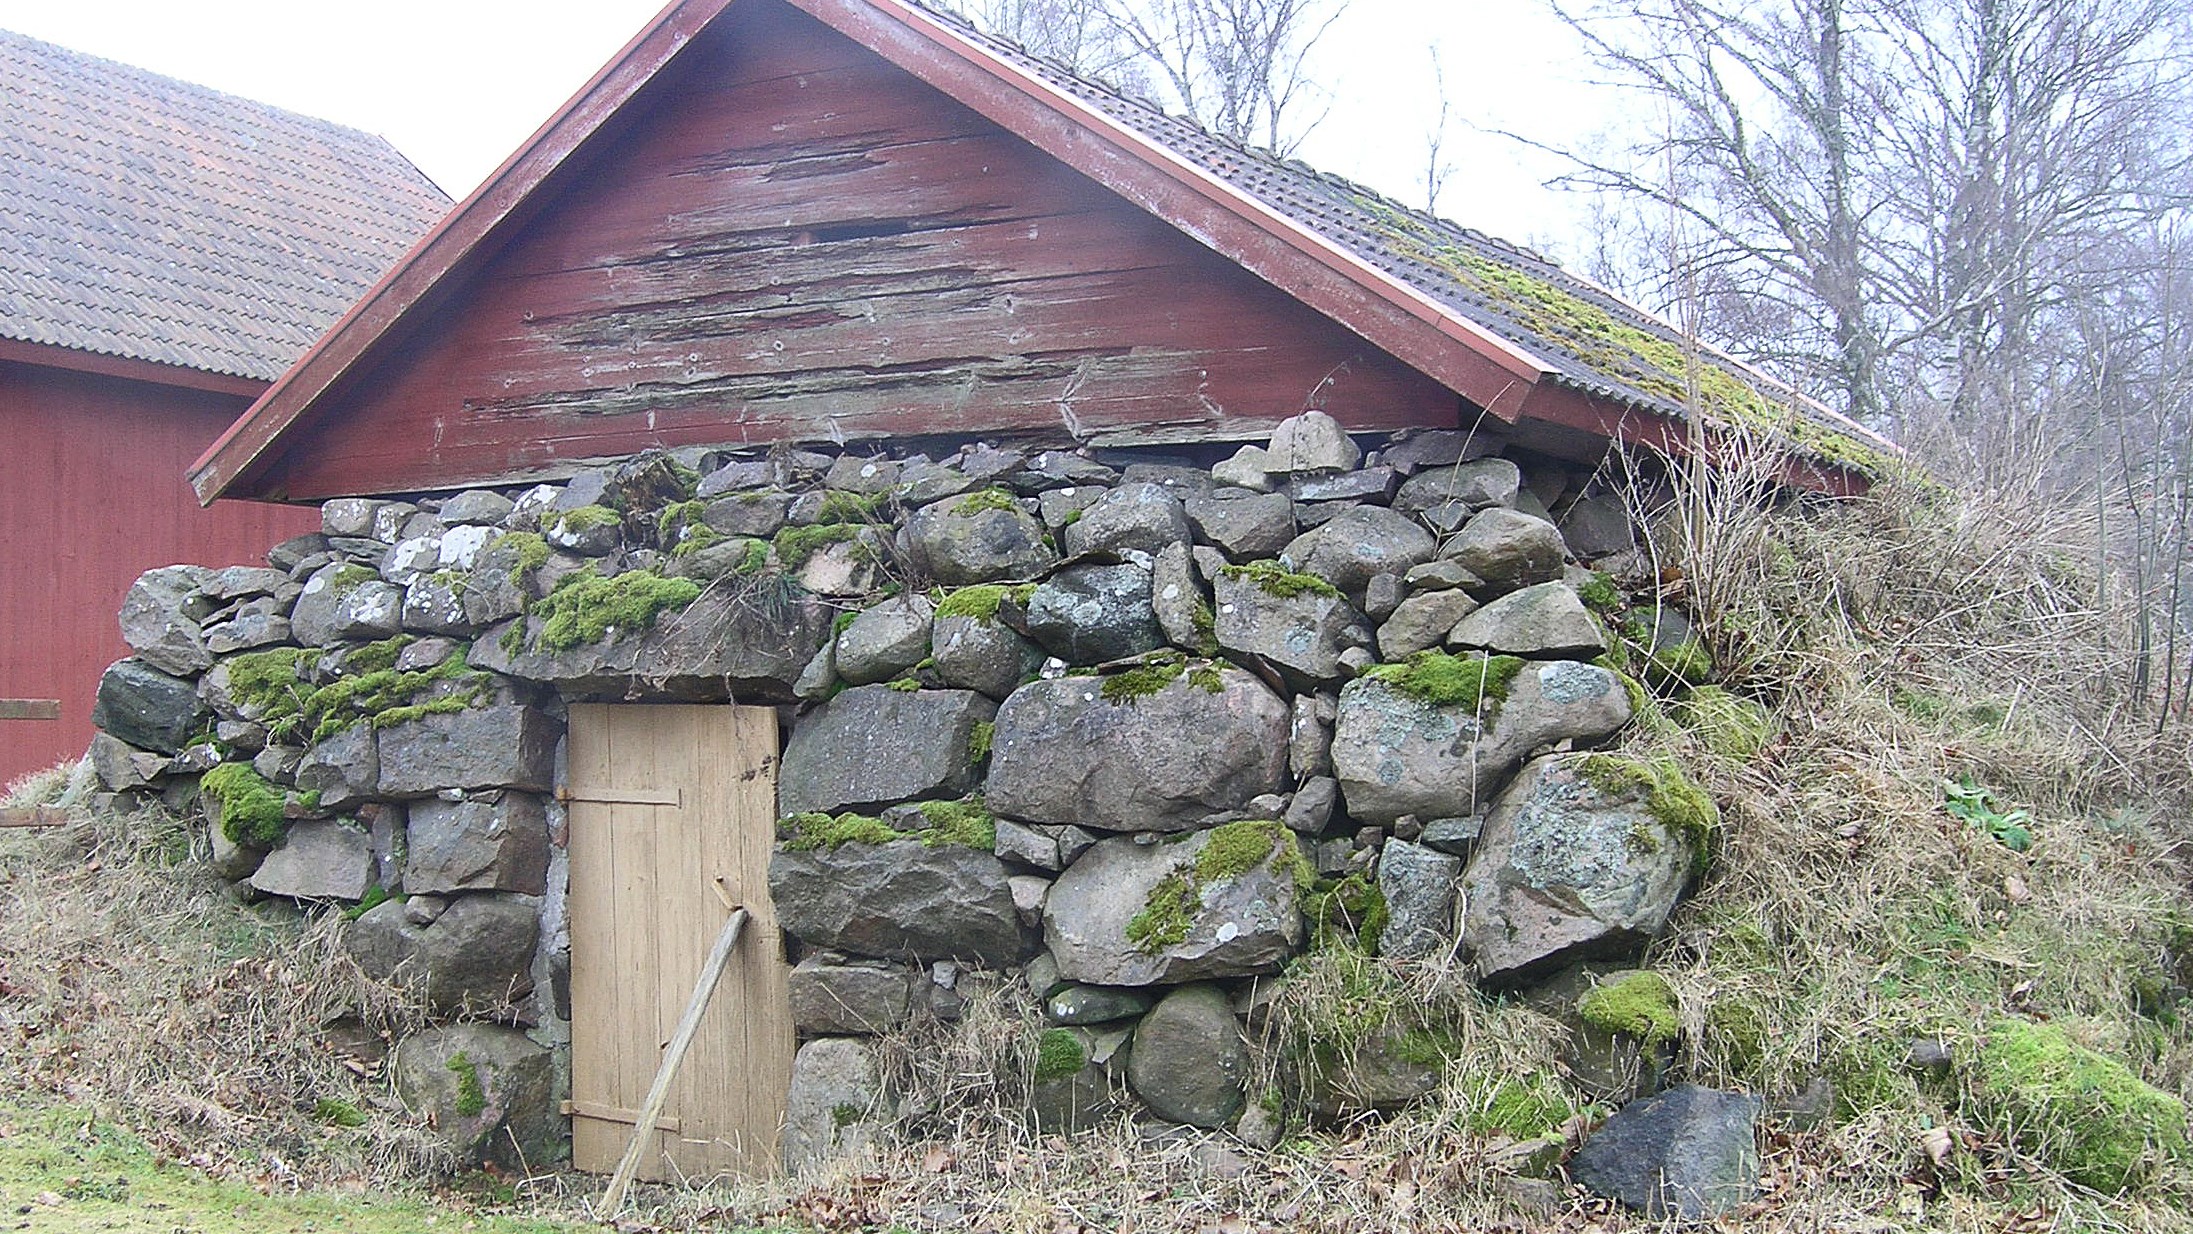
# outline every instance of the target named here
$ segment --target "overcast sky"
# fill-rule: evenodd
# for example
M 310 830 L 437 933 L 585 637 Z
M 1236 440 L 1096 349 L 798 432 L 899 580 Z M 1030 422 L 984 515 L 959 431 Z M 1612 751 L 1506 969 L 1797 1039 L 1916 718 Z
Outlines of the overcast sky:
M 121 0 L 0 0 L 0 27 L 383 135 L 450 193 L 462 199 L 656 14 L 654 0 Z M 1580 140 L 1605 123 L 1618 103 L 1590 85 L 1573 40 L 1532 0 L 1357 0 L 1320 49 L 1320 76 L 1331 93 L 1330 113 L 1302 150 L 1305 160 L 1421 206 L 1425 135 L 1435 107 L 1431 48 L 1443 54 L 1458 170 L 1441 201 L 1441 213 L 1465 225 L 1574 256 L 1580 203 L 1541 185 L 1561 164 L 1493 134 L 1507 128 L 1556 142 Z

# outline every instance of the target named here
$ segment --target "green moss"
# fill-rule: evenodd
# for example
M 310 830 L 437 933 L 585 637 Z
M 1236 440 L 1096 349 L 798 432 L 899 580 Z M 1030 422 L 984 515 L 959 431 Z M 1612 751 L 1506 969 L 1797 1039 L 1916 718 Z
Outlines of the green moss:
M 1086 513 L 1086 509 L 1077 508 L 1066 513 L 1060 521 L 1061 529 L 1072 526 L 1080 521 Z
M 214 822 L 231 843 L 270 848 L 282 838 L 288 827 L 284 814 L 282 793 L 247 763 L 225 763 L 205 771 L 199 782 L 200 793 L 216 805 Z
M 1972 1088 L 1981 1120 L 2007 1133 L 2074 1182 L 2100 1191 L 2117 1192 L 2145 1181 L 2166 1161 L 2189 1161 L 2184 1105 L 2177 1097 L 2146 1084 L 2122 1064 L 2076 1044 L 2060 1026 L 2004 1017 L 1989 1025 L 1976 1057 Z
M 368 912 L 393 898 L 401 898 L 394 895 L 385 887 L 376 882 L 356 904 L 344 910 L 343 915 L 346 920 L 356 920 Z
M 1710 750 L 1725 757 L 1742 760 L 1755 756 L 1764 745 L 1771 730 L 1772 718 L 1763 706 L 1718 686 L 1702 685 L 1690 690 L 1674 707 L 1676 718 Z
M 494 550 L 510 549 L 515 555 L 516 560 L 511 577 L 522 586 L 545 566 L 551 554 L 550 547 L 541 535 L 533 532 L 513 531 L 498 537 L 493 546 Z
M 1196 886 L 1185 872 L 1175 872 L 1159 882 L 1147 896 L 1144 907 L 1131 918 L 1125 928 L 1126 939 L 1144 953 L 1156 954 L 1186 939 L 1195 913 L 1201 906 Z
M 355 677 L 341 678 L 308 694 L 287 731 L 298 734 L 309 733 L 310 741 L 322 742 L 362 720 L 371 720 L 377 728 L 426 714 L 445 714 L 466 709 L 485 695 L 489 678 L 469 667 L 462 651 L 427 670 L 399 672 L 389 667 Z M 439 687 L 447 690 L 439 697 L 421 702 L 422 696 Z
M 1377 665 L 1363 675 L 1383 682 L 1412 697 L 1435 706 L 1452 706 L 1472 710 L 1494 710 L 1505 700 L 1514 679 L 1524 666 L 1524 660 L 1510 656 L 1456 656 L 1430 650 L 1417 653 L 1402 662 Z
M 921 687 L 920 681 L 912 677 L 905 677 L 886 682 L 886 688 L 896 692 L 917 692 Z
M 546 521 L 548 528 L 570 534 L 575 534 L 599 527 L 621 526 L 624 516 L 608 506 L 593 504 L 550 515 Z
M 688 558 L 727 539 L 724 534 L 704 524 L 697 524 L 686 528 L 671 549 L 671 557 L 678 559 Z M 746 568 L 757 550 L 766 561 L 766 548 L 757 540 L 748 540 L 747 560 L 743 560 L 734 572 L 752 572 Z
M 297 800 L 301 810 L 307 814 L 315 813 L 320 809 L 322 798 L 322 790 L 314 789 L 297 794 Z
M 840 1103 L 832 1108 L 831 1115 L 834 1127 L 841 1130 L 861 1121 L 865 1113 L 862 1107 L 851 1103 Z
M 380 576 L 376 570 L 363 565 L 353 563 L 342 566 L 329 578 L 328 587 L 334 597 L 339 598 L 355 590 L 365 583 L 378 580 Z
M 300 668 L 317 653 L 297 648 L 280 648 L 240 655 L 227 662 L 227 683 L 229 694 L 245 712 L 258 718 L 272 731 L 278 731 L 300 713 L 305 699 L 313 688 L 300 678 Z
M 1714 667 L 1712 657 L 1699 639 L 1692 638 L 1653 647 L 1648 658 L 1648 666 L 1651 672 L 1662 679 L 1694 686 L 1704 683 L 1711 677 Z
M 353 1128 L 363 1126 L 368 1120 L 366 1113 L 353 1102 L 339 1098 L 323 1097 L 315 1103 L 314 1116 L 321 1123 L 336 1127 Z
M 791 827 L 794 834 L 783 845 L 790 851 L 834 850 L 848 843 L 882 844 L 906 838 L 876 817 L 847 812 L 834 816 L 819 811 L 786 816 L 781 823 Z
M 934 614 L 938 617 L 969 617 L 985 622 L 994 622 L 999 607 L 1011 589 L 1001 584 L 979 584 L 955 590 L 938 603 Z
M 1139 667 L 1106 676 L 1099 690 L 1104 700 L 1116 704 L 1129 703 L 1156 693 L 1185 676 L 1194 685 L 1213 693 L 1223 692 L 1224 684 L 1215 666 L 1204 664 L 1191 669 L 1185 656 L 1175 653 L 1153 653 Z
M 1610 616 L 1626 606 L 1627 600 L 1610 576 L 1600 571 L 1592 571 L 1588 579 L 1575 592 L 1585 606 L 1603 617 Z
M 826 491 L 817 516 L 817 522 L 822 524 L 845 523 L 873 523 L 887 498 L 884 494 L 859 494 L 838 490 Z
M 420 703 L 391 707 L 376 713 L 371 718 L 371 726 L 377 730 L 435 715 L 455 714 L 471 708 L 478 700 L 476 695 L 451 695 Z
M 1038 1037 L 1036 1061 L 1033 1078 L 1039 1083 L 1067 1079 L 1077 1074 L 1088 1064 L 1089 1054 L 1079 1035 L 1066 1028 L 1050 1028 Z
M 1351 939 L 1365 952 L 1375 952 L 1390 915 L 1385 898 L 1373 879 L 1359 871 L 1339 880 L 1323 879 L 1314 884 L 1304 903 L 1304 910 L 1312 929 L 1313 946 L 1321 947 L 1341 944 Z
M 1005 489 L 991 487 L 964 496 L 952 506 L 951 512 L 956 516 L 969 517 L 992 510 L 1016 510 L 1020 508 L 1015 496 Z
M 1649 814 L 1671 835 L 1683 838 L 1694 854 L 1694 868 L 1702 872 L 1707 861 L 1712 833 L 1719 826 L 1719 812 L 1711 797 L 1688 776 L 1671 756 L 1643 758 L 1612 754 L 1590 754 L 1573 764 L 1578 774 L 1595 789 L 1608 796 L 1642 794 Z
M 1210 604 L 1199 595 L 1191 597 L 1191 621 L 1197 652 L 1206 657 L 1216 657 L 1220 649 L 1215 633 L 1215 614 Z
M 1517 1140 L 1534 1139 L 1558 1131 L 1576 1112 L 1557 1080 L 1549 1076 L 1534 1073 L 1525 1077 L 1501 1079 L 1467 1115 L 1466 1122 L 1471 1130 L 1484 1134 L 1503 1134 Z
M 464 1052 L 460 1051 L 449 1060 L 445 1067 L 457 1076 L 457 1092 L 454 1108 L 461 1117 L 474 1117 L 484 1112 L 487 1104 L 485 1092 L 476 1066 Z
M 1276 561 L 1260 560 L 1241 565 L 1222 566 L 1220 573 L 1225 577 L 1251 582 L 1269 595 L 1280 598 L 1290 598 L 1306 595 L 1337 599 L 1342 594 L 1332 584 L 1316 576 L 1288 571 Z
M 995 723 L 991 721 L 977 721 L 971 731 L 969 743 L 969 753 L 971 761 L 979 763 L 988 758 L 993 747 L 995 736 Z
M 669 578 L 646 571 L 632 571 L 606 579 L 588 567 L 560 579 L 555 589 L 534 607 L 533 614 L 542 620 L 535 643 L 544 650 L 559 651 L 598 642 L 614 629 L 621 638 L 649 629 L 663 613 L 684 608 L 700 595 L 702 587 L 691 579 Z
M 861 532 L 860 526 L 844 523 L 827 523 L 811 526 L 789 526 L 778 530 L 772 541 L 778 561 L 785 569 L 795 570 L 801 567 L 816 553 L 832 545 L 856 540 Z
M 1604 1031 L 1639 1038 L 1649 1050 L 1674 1039 L 1680 1027 L 1676 997 L 1672 987 L 1660 973 L 1633 970 L 1598 985 L 1586 993 L 1577 1003 L 1577 1012 L 1585 1022 Z
M 342 660 L 344 672 L 366 674 L 392 670 L 403 649 L 417 641 L 415 636 L 400 634 L 391 638 L 365 644 L 347 653 Z
M 687 529 L 705 526 L 703 519 L 707 503 L 699 500 L 691 500 L 667 505 L 661 509 L 657 517 L 656 526 L 659 542 L 665 545 L 680 544 L 680 537 Z
M 995 819 L 979 796 L 957 801 L 924 801 L 918 807 L 929 825 L 917 836 L 926 846 L 935 847 L 946 844 L 955 844 L 985 852 L 995 851 L 996 843 Z
M 1211 829 L 1192 866 L 1168 875 L 1149 894 L 1142 909 L 1131 918 L 1124 931 L 1129 942 L 1151 955 L 1186 939 L 1206 885 L 1240 876 L 1269 862 L 1294 881 L 1299 894 L 1306 896 L 1315 884 L 1315 870 L 1288 829 L 1280 822 L 1267 820 L 1239 820 Z
M 1456 245 L 1425 222 L 1374 200 L 1363 200 L 1394 249 L 1447 272 L 1516 323 L 1540 335 L 1561 340 L 1595 370 L 1673 403 L 1693 408 L 1705 418 L 1730 427 L 1748 427 L 1776 435 L 1796 449 L 1830 463 L 1876 477 L 1899 473 L 1903 467 L 1863 442 L 1805 419 L 1792 407 L 1765 397 L 1752 385 L 1696 349 L 1616 319 L 1604 309 L 1525 270 Z

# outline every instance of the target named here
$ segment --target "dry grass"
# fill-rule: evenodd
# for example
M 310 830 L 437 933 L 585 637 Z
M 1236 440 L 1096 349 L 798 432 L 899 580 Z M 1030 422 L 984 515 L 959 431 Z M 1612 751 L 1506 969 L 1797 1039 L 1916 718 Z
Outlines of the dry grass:
M 239 905 L 191 853 L 204 840 L 197 824 L 155 808 L 119 816 L 83 812 L 67 827 L 0 833 L 0 1091 L 15 1098 L 67 1100 L 129 1127 L 160 1152 L 220 1173 L 285 1186 L 342 1182 L 390 1188 L 446 1171 L 448 1156 L 388 1095 L 372 1051 L 340 1052 L 323 1030 L 343 1024 L 387 1026 L 411 1022 L 414 1012 L 361 978 L 338 946 L 339 915 L 301 919 L 292 911 Z M 13 803 L 52 800 L 68 776 L 63 768 L 21 781 L 8 792 Z M 362 1126 L 344 1129 L 329 1120 L 345 1107 L 368 1116 Z

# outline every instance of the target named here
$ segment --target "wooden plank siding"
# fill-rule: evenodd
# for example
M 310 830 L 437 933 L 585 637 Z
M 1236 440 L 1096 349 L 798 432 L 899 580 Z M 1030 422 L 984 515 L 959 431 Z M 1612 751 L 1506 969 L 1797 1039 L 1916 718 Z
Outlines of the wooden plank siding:
M 774 1166 L 794 1048 L 787 969 L 766 882 L 774 840 L 777 716 L 767 707 L 579 704 L 570 709 L 569 750 L 573 1165 L 580 1170 L 608 1172 L 622 1156 L 669 1039 L 716 937 L 735 905 L 753 915 L 675 1079 L 662 1117 L 643 1133 L 656 1138 L 637 1176 L 652 1179 L 768 1174 Z
M 639 94 L 620 133 L 559 172 L 543 205 L 486 262 L 395 342 L 336 384 L 271 473 L 291 500 L 514 480 L 653 446 L 962 435 L 1107 442 L 1261 438 L 1279 419 L 1318 404 L 1359 430 L 1457 422 L 1455 394 L 825 26 L 783 5 L 737 4 Z
M 98 375 L 61 367 L 0 360 L 0 437 L 8 452 L 8 477 L 0 486 L 0 522 L 7 530 L 0 563 L 0 696 L 59 701 L 59 720 L 0 718 L 0 784 L 83 753 L 93 734 L 89 719 L 102 671 L 130 652 L 118 630 L 117 615 L 128 586 L 146 569 L 175 563 L 260 564 L 273 543 L 319 526 L 318 512 L 239 502 L 200 509 L 184 478 L 189 463 L 246 405 L 245 397 Z

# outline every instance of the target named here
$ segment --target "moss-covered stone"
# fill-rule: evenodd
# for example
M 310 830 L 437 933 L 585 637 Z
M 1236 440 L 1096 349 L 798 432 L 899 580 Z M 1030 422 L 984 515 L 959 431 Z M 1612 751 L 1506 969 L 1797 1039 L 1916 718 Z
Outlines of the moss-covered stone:
M 969 754 L 972 761 L 979 763 L 989 757 L 995 738 L 995 721 L 976 721 L 969 739 Z
M 1213 693 L 1223 693 L 1224 685 L 1216 666 L 1201 663 L 1193 667 L 1184 655 L 1160 653 L 1149 656 L 1140 667 L 1105 676 L 1099 694 L 1108 702 L 1122 704 L 1155 694 L 1185 675 L 1192 684 Z
M 1633 971 L 1617 975 L 1591 989 L 1578 1001 L 1577 1012 L 1585 1023 L 1604 1031 L 1638 1038 L 1649 1050 L 1674 1039 L 1680 1029 L 1677 1001 L 1672 987 L 1661 974 L 1645 971 Z
M 533 532 L 514 531 L 505 533 L 495 540 L 490 551 L 509 549 L 515 556 L 515 565 L 511 572 L 511 578 L 521 586 L 526 583 L 546 565 L 551 553 L 550 547 L 541 535 Z
M 967 517 L 993 510 L 1018 510 L 1020 505 L 1009 490 L 993 487 L 968 494 L 955 502 L 950 511 L 957 516 Z
M 1033 1079 L 1039 1083 L 1062 1080 L 1077 1074 L 1089 1063 L 1088 1049 L 1079 1034 L 1065 1028 L 1051 1028 L 1039 1035 Z
M 956 844 L 986 852 L 994 851 L 996 844 L 995 819 L 980 798 L 976 797 L 957 801 L 925 801 L 918 807 L 929 826 L 919 836 L 925 845 Z
M 1484 1134 L 1502 1134 L 1519 1141 L 1534 1139 L 1557 1131 L 1577 1112 L 1557 1079 L 1547 1075 L 1534 1073 L 1520 1078 L 1503 1078 L 1484 1091 L 1478 1103 L 1467 1113 L 1465 1121 L 1471 1130 Z
M 1592 754 L 1576 762 L 1576 772 L 1598 791 L 1611 797 L 1640 792 L 1653 819 L 1692 847 L 1696 867 L 1702 871 L 1707 861 L 1712 834 L 1719 824 L 1719 811 L 1711 797 L 1690 778 L 1674 758 L 1667 756 L 1644 758 L 1615 754 Z
M 2100 1191 L 2119 1192 L 2147 1180 L 2167 1161 L 2189 1161 L 2184 1105 L 2178 1098 L 2143 1082 L 2127 1066 L 2076 1044 L 2062 1027 L 2005 1017 L 1989 1024 L 1976 1056 L 1971 1086 L 1982 1119 L 2005 1131 L 2072 1181 Z
M 1306 895 L 1315 884 L 1315 871 L 1291 831 L 1279 822 L 1267 820 L 1239 820 L 1211 829 L 1192 864 L 1161 879 L 1146 897 L 1144 907 L 1129 919 L 1124 931 L 1129 942 L 1147 954 L 1156 954 L 1185 940 L 1202 902 L 1203 889 L 1211 884 L 1243 875 L 1273 860 L 1278 871 L 1293 880 L 1298 893 Z
M 230 843 L 266 848 L 278 843 L 287 829 L 282 792 L 246 763 L 225 763 L 205 771 L 199 782 L 200 792 L 214 807 L 214 823 Z
M 1610 576 L 1600 571 L 1592 571 L 1586 581 L 1577 588 L 1577 595 L 1585 606 L 1603 618 L 1612 616 L 1626 606 L 1627 600 Z
M 780 829 L 792 832 L 783 845 L 789 851 L 833 850 L 854 843 L 877 845 L 913 838 L 929 848 L 952 844 L 990 853 L 996 847 L 995 819 L 978 797 L 959 801 L 922 801 L 918 807 L 928 825 L 918 832 L 900 832 L 879 818 L 848 811 L 834 816 L 820 811 L 791 815 L 779 821 Z
M 771 541 L 780 565 L 787 570 L 798 570 L 816 553 L 835 544 L 857 541 L 863 529 L 859 525 L 840 522 L 805 526 L 788 526 L 778 531 Z
M 546 521 L 551 528 L 565 533 L 574 534 L 599 527 L 620 526 L 624 518 L 618 511 L 599 504 L 583 506 L 553 514 Z
M 1315 883 L 1305 901 L 1305 914 L 1313 931 L 1313 945 L 1320 947 L 1335 945 L 1351 940 L 1364 951 L 1375 953 L 1389 916 L 1385 898 L 1373 879 L 1359 872 L 1338 880 L 1322 879 Z
M 1224 577 L 1248 581 L 1276 598 L 1290 598 L 1305 595 L 1339 599 L 1341 592 L 1329 582 L 1316 576 L 1288 571 L 1276 561 L 1260 560 L 1240 565 L 1224 566 L 1220 572 Z
M 1016 589 L 1002 584 L 978 584 L 960 588 L 952 592 L 937 603 L 934 615 L 939 618 L 965 617 L 987 622 L 994 622 L 998 610 L 1004 599 Z
M 446 1066 L 457 1078 L 457 1090 L 454 1107 L 457 1113 L 468 1118 L 482 1114 L 486 1108 L 486 1098 L 477 1067 L 465 1053 L 460 1051 L 449 1060 Z
M 833 850 L 849 843 L 884 844 L 907 837 L 876 817 L 847 812 L 834 816 L 821 812 L 809 812 L 785 817 L 779 825 L 791 828 L 793 835 L 783 843 L 791 851 Z
M 532 614 L 541 621 L 535 644 L 544 650 L 561 651 L 598 642 L 614 629 L 621 637 L 649 629 L 663 613 L 684 609 L 701 595 L 701 585 L 691 579 L 669 578 L 646 571 L 633 571 L 606 578 L 591 569 L 582 569 L 564 577 L 550 594 L 533 607 Z
M 1145 953 L 1155 954 L 1180 943 L 1186 939 L 1199 903 L 1195 882 L 1186 873 L 1176 872 L 1161 880 L 1147 896 L 1144 908 L 1131 917 L 1124 930 L 1129 942 Z
M 1378 665 L 1366 671 L 1365 676 L 1378 680 L 1418 700 L 1436 706 L 1454 706 L 1470 710 L 1495 709 L 1507 696 L 1513 681 L 1525 662 L 1513 656 L 1456 656 L 1429 649 L 1400 662 Z

